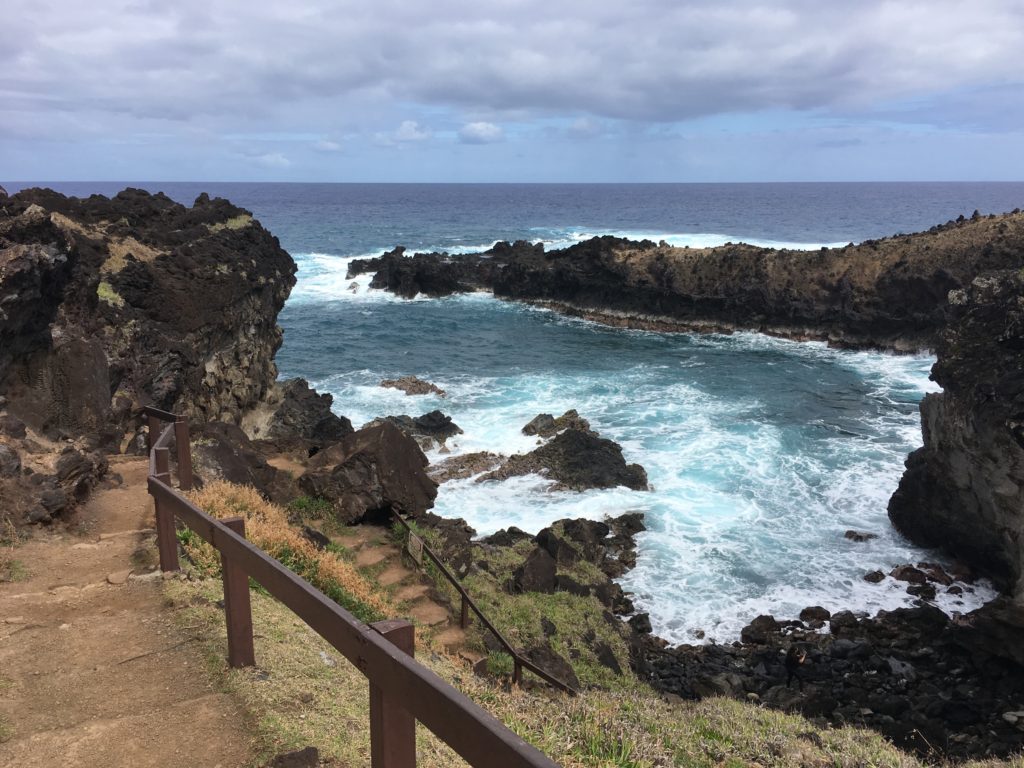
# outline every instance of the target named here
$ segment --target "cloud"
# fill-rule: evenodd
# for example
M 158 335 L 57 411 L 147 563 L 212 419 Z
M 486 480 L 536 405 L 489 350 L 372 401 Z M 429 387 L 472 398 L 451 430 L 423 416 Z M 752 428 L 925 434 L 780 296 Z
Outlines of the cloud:
M 273 169 L 282 169 L 290 167 L 292 164 L 290 160 L 281 153 L 266 153 L 252 157 L 255 163 L 263 167 Z
M 319 152 L 332 153 L 341 151 L 342 147 L 340 143 L 331 140 L 323 139 L 316 141 L 313 145 L 314 149 Z
M 411 143 L 424 141 L 430 138 L 432 132 L 420 126 L 417 121 L 406 120 L 401 123 L 397 129 L 391 132 L 378 132 L 374 134 L 374 142 L 381 146 L 393 146 L 397 144 Z
M 420 127 L 418 122 L 410 120 L 404 120 L 393 135 L 394 141 L 405 142 L 409 142 L 420 141 L 428 139 L 431 135 L 429 131 Z
M 504 133 L 501 127 L 489 122 L 472 122 L 463 126 L 458 132 L 459 139 L 462 143 L 471 144 L 485 144 L 499 142 L 504 139 Z
M 371 4 L 314 0 L 298 4 L 253 4 L 239 0 L 178 0 L 174 3 L 9 0 L 0 42 L 0 102 L 43 111 L 97 109 L 115 114 L 183 121 L 206 115 L 258 118 L 288 109 L 291 104 L 375 94 L 381 100 L 478 111 L 527 110 L 547 114 L 582 114 L 630 120 L 674 121 L 712 114 L 773 109 L 869 108 L 884 101 L 928 97 L 983 84 L 1021 82 L 1020 51 L 1024 49 L 1024 5 L 1018 0 L 976 0 L 967 12 L 960 0 L 862 0 L 856 3 L 814 3 L 807 0 L 738 0 L 725 4 L 710 0 L 642 0 L 635 4 L 598 0 L 522 0 L 500 4 L 450 0 L 437 5 L 384 0 Z M 412 119 L 396 130 L 393 141 L 421 140 L 426 132 Z

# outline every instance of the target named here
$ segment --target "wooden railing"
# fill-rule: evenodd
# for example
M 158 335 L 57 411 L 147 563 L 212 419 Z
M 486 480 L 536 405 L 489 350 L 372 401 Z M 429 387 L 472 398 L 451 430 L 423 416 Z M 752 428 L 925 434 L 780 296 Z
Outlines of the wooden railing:
M 418 545 L 438 569 L 443 576 L 456 590 L 461 597 L 460 616 L 460 625 L 464 630 L 469 624 L 469 610 L 473 611 L 484 626 L 513 659 L 513 682 L 518 685 L 521 681 L 523 667 L 553 686 L 571 695 L 579 693 L 574 688 L 524 657 L 520 651 L 513 646 L 484 614 L 461 583 L 445 564 L 415 532 L 407 521 L 395 511 L 394 516 L 406 530 L 409 536 L 415 536 L 419 541 Z
M 419 721 L 473 766 L 493 768 L 558 768 L 557 764 L 413 658 L 414 627 L 407 621 L 387 621 L 366 625 L 271 556 L 245 539 L 243 519 L 216 520 L 197 507 L 172 486 L 168 445 L 173 434 L 177 444 L 179 487 L 189 488 L 192 478 L 187 421 L 170 413 L 147 407 L 150 429 L 150 465 L 148 488 L 155 501 L 161 570 L 178 571 L 176 523 L 184 524 L 220 552 L 222 560 L 229 663 L 233 668 L 255 664 L 249 580 L 254 580 L 298 616 L 361 671 L 370 683 L 369 710 L 372 768 L 415 768 L 415 723 Z M 155 429 L 163 421 L 172 422 L 157 435 Z

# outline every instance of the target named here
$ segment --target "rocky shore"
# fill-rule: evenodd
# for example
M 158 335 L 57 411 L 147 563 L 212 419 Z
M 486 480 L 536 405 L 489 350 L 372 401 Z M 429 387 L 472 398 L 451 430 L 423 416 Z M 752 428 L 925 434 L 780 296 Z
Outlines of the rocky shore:
M 711 331 L 753 330 L 789 338 L 823 340 L 837 346 L 909 351 L 933 348 L 946 323 L 945 312 L 949 291 L 965 289 L 975 276 L 987 270 L 1020 268 L 1024 262 L 1024 213 L 1018 211 L 998 216 L 962 218 L 921 233 L 895 236 L 837 248 L 814 251 L 775 250 L 736 243 L 701 250 L 601 236 L 559 251 L 545 252 L 542 244 L 499 243 L 484 253 L 455 257 L 436 253 L 405 256 L 401 248 L 374 259 L 353 261 L 349 275 L 375 272 L 372 285 L 410 298 L 420 292 L 429 296 L 488 289 L 497 297 L 534 303 L 610 325 L 662 331 Z
M 522 455 L 470 454 L 429 465 L 422 448 L 440 446 L 462 430 L 442 412 L 384 415 L 357 430 L 302 379 L 279 382 L 273 358 L 283 338 L 276 319 L 295 281 L 293 260 L 249 212 L 203 194 L 189 207 L 137 190 L 79 200 L 41 189 L 0 196 L 0 490 L 6 515 L 16 526 L 62 522 L 97 485 L 116 483 L 104 455 L 143 451 L 143 406 L 151 405 L 190 416 L 198 476 L 250 484 L 282 504 L 303 495 L 323 504 L 343 523 L 384 522 L 397 510 L 438 535 L 444 555 L 460 575 L 492 579 L 508 597 L 566 594 L 595 602 L 594 624 L 562 631 L 549 620 L 534 622 L 528 652 L 568 678 L 580 664 L 618 675 L 628 665 L 665 693 L 689 698 L 725 695 L 805 714 L 821 723 L 865 723 L 910 748 L 952 756 L 1008 754 L 1024 747 L 1024 611 L 1008 598 L 954 621 L 928 603 L 938 575 L 913 584 L 920 606 L 871 618 L 810 607 L 798 618 L 757 617 L 738 644 L 665 647 L 614 581 L 635 563 L 641 516 L 629 513 L 608 521 L 563 520 L 533 535 L 512 528 L 476 542 L 469 526 L 430 514 L 439 483 L 472 476 L 486 484 L 529 472 L 548 477 L 552 493 L 618 486 L 646 489 L 647 474 L 577 413 L 540 414 L 522 428 L 540 444 Z M 551 254 L 529 243 L 500 243 L 485 254 L 454 258 L 439 253 L 407 257 L 399 250 L 353 265 L 353 271 L 375 271 L 374 285 L 407 296 L 490 289 L 499 297 L 542 303 L 609 323 L 666 330 L 753 330 L 844 345 L 900 350 L 937 348 L 935 378 L 946 390 L 921 404 L 926 445 L 914 454 L 889 510 L 895 526 L 919 543 L 946 548 L 1019 599 L 1022 580 L 1024 457 L 1024 314 L 1024 213 L 958 220 L 925 232 L 816 252 L 786 252 L 735 245 L 699 250 L 603 237 Z M 407 377 L 381 383 L 412 395 L 443 392 L 428 382 Z M 785 662 L 794 647 L 804 656 L 801 664 Z

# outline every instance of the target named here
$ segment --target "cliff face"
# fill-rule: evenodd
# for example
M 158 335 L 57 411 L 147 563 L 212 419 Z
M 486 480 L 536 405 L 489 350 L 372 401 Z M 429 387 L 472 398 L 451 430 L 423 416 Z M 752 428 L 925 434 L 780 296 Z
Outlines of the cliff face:
M 918 544 L 943 547 L 993 578 L 1005 590 L 1024 595 L 1024 272 L 1016 270 L 979 275 L 966 289 L 951 294 L 951 323 L 940 339 L 932 375 L 945 391 L 927 396 L 921 406 L 924 446 L 909 456 L 906 471 L 889 505 L 889 516 L 898 529 Z
M 540 245 L 500 243 L 485 254 L 454 258 L 438 253 L 405 258 L 398 250 L 380 258 L 352 264 L 352 273 L 376 271 L 375 285 L 409 297 L 421 292 L 431 296 L 490 287 L 496 296 L 542 304 L 607 324 L 670 331 L 708 331 L 755 330 L 791 338 L 826 340 L 835 345 L 908 351 L 932 347 L 945 323 L 944 312 L 949 291 L 967 286 L 983 270 L 1016 268 L 1024 264 L 1024 214 L 1020 213 L 958 220 L 923 233 L 896 236 L 853 246 L 808 252 L 767 249 L 740 244 L 695 250 L 607 237 L 596 238 L 561 251 L 545 253 Z
M 96 432 L 109 448 L 114 446 L 144 404 L 184 413 L 198 420 L 235 422 L 267 395 L 277 377 L 273 357 L 283 338 L 275 320 L 294 283 L 295 264 L 277 241 L 247 211 L 203 194 L 189 209 L 162 195 L 129 189 L 114 197 L 66 198 L 52 191 L 35 189 L 0 199 L 0 389 L 9 411 L 41 433 L 56 437 Z

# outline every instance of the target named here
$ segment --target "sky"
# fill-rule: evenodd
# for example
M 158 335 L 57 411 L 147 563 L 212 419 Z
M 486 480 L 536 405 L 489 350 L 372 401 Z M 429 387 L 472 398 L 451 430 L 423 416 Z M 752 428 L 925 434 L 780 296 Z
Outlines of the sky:
M 0 32 L 0 180 L 511 182 L 643 182 L 881 180 L 1024 180 L 1024 0 L 430 0 L 91 0 L 6 0 Z

